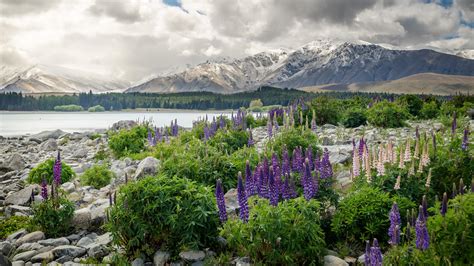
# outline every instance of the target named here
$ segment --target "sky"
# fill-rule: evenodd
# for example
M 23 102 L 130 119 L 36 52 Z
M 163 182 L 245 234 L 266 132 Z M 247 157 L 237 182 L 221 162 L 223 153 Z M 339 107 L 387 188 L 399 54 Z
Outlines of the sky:
M 144 80 L 152 76 L 189 65 L 197 64 L 216 57 L 243 57 L 274 48 L 296 48 L 314 40 L 323 39 L 334 39 L 346 41 L 360 40 L 407 49 L 429 48 L 444 51 L 453 51 L 463 49 L 474 49 L 474 1 L 470 0 L 241 0 L 125 0 L 0 0 L 0 66 L 23 66 L 38 64 L 64 67 L 108 75 L 133 82 Z

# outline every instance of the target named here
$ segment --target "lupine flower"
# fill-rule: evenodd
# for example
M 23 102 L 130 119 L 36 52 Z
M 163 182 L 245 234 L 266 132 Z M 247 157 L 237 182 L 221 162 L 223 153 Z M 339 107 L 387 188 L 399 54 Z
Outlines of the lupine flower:
M 48 196 L 47 182 L 45 178 L 42 179 L 41 188 L 41 195 L 44 200 L 47 200 Z
M 415 162 L 413 159 L 410 167 L 408 173 L 409 176 L 413 176 L 415 173 L 415 168 L 414 164 L 415 166 Z
M 244 222 L 248 222 L 249 217 L 248 202 L 246 193 L 243 184 L 241 172 L 239 172 L 238 175 L 238 185 L 237 189 L 238 199 L 240 209 L 239 210 L 239 215 L 240 219 Z
M 448 193 L 444 192 L 442 201 L 441 208 L 440 212 L 443 217 L 444 217 L 447 211 L 448 203 L 448 199 L 447 194 Z
M 462 195 L 464 194 L 464 185 L 462 177 L 459 182 L 459 194 Z
M 414 153 L 413 158 L 418 159 L 419 157 L 419 138 L 417 138 L 415 142 L 415 149 Z
M 405 162 L 404 159 L 403 153 L 401 149 L 400 150 L 399 167 L 398 165 L 399 169 L 403 169 L 405 167 L 404 162 Z
M 451 130 L 452 135 L 455 135 L 456 127 L 457 129 L 457 115 L 455 111 L 453 114 L 453 118 Z
M 401 180 L 401 176 L 399 175 L 398 174 L 395 185 L 394 186 L 394 190 L 399 190 L 400 188 Z
M 275 181 L 273 167 L 271 167 L 269 173 L 269 181 L 270 199 L 270 204 L 273 206 L 277 206 L 278 204 L 279 195 L 278 188 Z
M 359 153 L 354 150 L 353 155 L 353 173 L 354 177 L 358 177 L 360 174 L 360 168 Z
M 301 147 L 297 147 L 293 150 L 293 154 L 292 161 L 293 171 L 302 173 L 301 172 L 303 171 L 303 159 L 302 152 L 300 148 Z
M 216 185 L 216 190 L 215 192 L 217 204 L 219 212 L 219 217 L 222 223 L 223 222 L 227 221 L 227 215 L 225 203 L 224 193 L 222 185 L 221 179 L 218 179 Z
M 305 158 L 307 158 L 309 162 L 310 169 L 314 170 L 313 154 L 311 146 L 309 146 L 306 150 L 305 154 Z
M 411 225 L 409 221 L 407 223 L 406 234 L 406 238 L 407 242 L 410 242 L 411 238 Z
M 457 195 L 457 188 L 455 183 L 453 181 L 452 192 L 452 197 L 450 198 L 455 198 Z
M 250 167 L 249 161 L 247 159 L 246 163 L 245 178 L 245 187 L 247 195 L 250 196 L 252 195 L 254 184 L 252 173 Z
M 289 175 L 290 173 L 290 161 L 288 151 L 285 144 L 284 148 L 283 146 L 282 157 L 282 174 L 285 175 Z
M 272 136 L 273 130 L 272 132 L 273 128 L 273 127 L 271 119 L 269 117 L 267 124 L 267 133 L 269 138 L 272 138 L 273 134 Z
M 465 130 L 464 128 L 464 132 L 462 144 L 462 150 L 465 151 L 467 150 L 468 144 L 468 139 L 469 131 L 467 128 Z
M 317 126 L 314 116 L 311 121 L 311 130 L 314 132 L 316 132 L 317 128 Z
M 411 150 L 410 139 L 408 139 L 406 143 L 405 152 L 404 158 L 405 162 L 407 162 L 411 161 Z
M 390 225 L 388 233 L 389 237 L 390 237 L 389 244 L 394 245 L 398 245 L 400 242 L 399 235 L 400 237 L 400 229 L 401 221 L 398 206 L 396 203 L 393 203 L 392 208 L 389 214 L 390 221 Z
M 365 254 L 364 258 L 365 256 L 365 260 L 364 262 L 366 266 L 370 266 L 371 265 L 370 262 L 370 241 L 368 240 L 366 240 L 366 245 Z
M 415 224 L 416 238 L 416 247 L 421 250 L 426 250 L 429 246 L 429 242 L 430 240 L 428 232 L 426 225 L 426 218 L 424 215 L 423 205 L 422 207 L 420 204 L 419 209 L 419 214 Z
M 323 153 L 323 157 L 321 163 L 321 177 L 322 179 L 331 178 L 333 175 L 332 166 L 330 162 L 329 156 L 329 152 L 327 148 L 325 148 Z
M 425 185 L 426 188 L 429 189 L 431 182 L 432 171 L 430 167 L 427 178 Z
M 423 214 L 425 218 L 425 221 L 428 217 L 428 211 L 426 195 L 423 195 L 422 200 Z
M 249 134 L 248 143 L 248 147 L 252 147 L 254 144 L 254 142 L 251 129 L 248 130 Z
M 289 180 L 289 176 L 286 176 L 283 186 L 282 191 L 282 198 L 285 200 L 287 200 L 291 198 L 291 194 L 290 189 L 291 191 Z
M 60 157 L 60 152 L 58 151 L 57 159 L 56 160 L 53 167 L 53 176 L 55 184 L 58 185 L 61 183 L 61 169 L 62 165 Z
M 371 246 L 370 253 L 370 265 L 373 266 L 381 266 L 382 264 L 382 254 L 378 244 L 378 242 L 376 238 L 374 238 L 372 248 Z
M 302 183 L 304 196 L 306 200 L 309 200 L 314 197 L 316 193 L 316 189 L 311 171 L 309 164 L 309 160 L 307 158 L 304 164 L 304 166 L 305 170 L 302 179 Z
M 149 128 L 148 131 L 147 139 L 150 146 L 153 146 L 153 137 L 151 132 Z
M 381 176 L 385 175 L 385 168 L 384 164 L 382 160 L 379 160 L 377 166 L 377 176 Z
M 112 206 L 113 204 L 113 202 L 112 193 L 108 193 L 109 197 L 109 206 Z
M 436 153 L 437 147 L 436 136 L 433 131 L 431 131 L 432 141 L 433 148 Z

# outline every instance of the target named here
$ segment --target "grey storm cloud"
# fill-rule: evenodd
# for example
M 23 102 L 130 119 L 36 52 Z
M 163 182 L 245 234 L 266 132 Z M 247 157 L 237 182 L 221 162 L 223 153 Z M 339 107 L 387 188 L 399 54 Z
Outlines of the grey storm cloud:
M 3 16 L 13 16 L 24 15 L 30 13 L 38 13 L 46 11 L 56 6 L 61 0 L 0 0 L 0 14 Z
M 456 4 L 459 8 L 463 16 L 463 19 L 469 22 L 473 22 L 474 20 L 474 1 L 470 0 L 455 0 L 455 6 Z
M 143 19 L 137 6 L 129 6 L 125 5 L 123 1 L 100 0 L 96 0 L 94 4 L 88 9 L 92 14 L 100 16 L 107 16 L 112 18 L 119 22 L 128 23 L 134 23 Z

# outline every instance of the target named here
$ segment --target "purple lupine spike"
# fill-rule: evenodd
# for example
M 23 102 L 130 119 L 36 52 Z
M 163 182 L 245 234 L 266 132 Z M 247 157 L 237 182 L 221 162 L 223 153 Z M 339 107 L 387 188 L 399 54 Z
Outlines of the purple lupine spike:
M 448 203 L 448 199 L 447 194 L 448 193 L 444 192 L 442 201 L 441 208 L 440 212 L 443 217 L 444 217 L 447 211 Z
M 379 247 L 378 242 L 376 238 L 374 238 L 372 248 L 371 246 L 370 253 L 370 265 L 373 266 L 381 266 L 383 260 L 381 251 Z
M 308 160 L 307 158 L 304 164 L 304 173 L 302 179 L 303 191 L 305 199 L 309 201 L 310 199 L 314 197 L 315 193 L 314 182 Z
M 426 225 L 426 218 L 424 215 L 423 205 L 422 207 L 420 204 L 419 209 L 419 214 L 415 224 L 416 238 L 416 247 L 421 250 L 426 250 L 429 246 L 429 242 L 430 240 L 428 232 Z
M 296 147 L 293 151 L 293 156 L 292 160 L 293 167 L 293 171 L 301 173 L 304 171 L 303 165 L 304 163 L 304 157 L 303 159 L 302 151 L 300 147 Z
M 249 135 L 248 140 L 248 144 L 247 142 L 248 147 L 250 147 L 254 146 L 254 142 L 252 134 L 252 130 L 250 128 L 248 131 Z
M 310 168 L 312 170 L 314 169 L 313 154 L 311 146 L 310 146 L 306 149 L 305 156 L 308 159 Z
M 290 174 L 290 161 L 288 151 L 285 144 L 284 148 L 283 146 L 282 157 L 282 175 L 285 175 Z
M 41 195 L 44 200 L 47 200 L 48 199 L 48 195 L 47 182 L 45 178 L 42 179 L 41 188 Z
M 238 174 L 238 182 L 237 193 L 240 210 L 239 208 L 239 215 L 240 219 L 244 222 L 248 222 L 249 217 L 248 202 L 247 196 L 243 184 L 241 171 Z
M 317 128 L 317 126 L 315 118 L 313 117 L 311 121 L 311 130 L 314 132 L 316 132 Z
M 359 153 L 359 158 L 362 158 L 364 148 L 365 144 L 364 136 L 363 138 L 362 136 L 359 142 L 359 147 L 358 151 Z
M 277 186 L 275 181 L 273 167 L 269 169 L 269 184 L 270 204 L 273 206 L 277 206 L 278 204 L 279 194 Z
M 370 248 L 371 250 L 370 241 L 368 240 L 366 240 L 365 257 L 364 255 L 365 259 L 364 263 L 366 265 L 364 266 L 368 266 L 372 265 L 370 263 Z
M 148 132 L 147 139 L 150 146 L 153 146 L 153 137 L 150 129 L 148 129 Z
M 320 169 L 321 177 L 322 179 L 331 178 L 333 175 L 332 166 L 329 159 L 329 152 L 327 148 L 325 148 L 323 153 L 323 157 L 321 161 L 321 171 Z
M 219 125 L 222 130 L 223 127 L 224 129 L 226 125 L 225 120 L 222 114 L 220 117 Z
M 162 136 L 160 128 L 157 128 L 155 131 L 155 137 L 158 142 L 162 142 Z
M 53 176 L 55 184 L 58 185 L 61 183 L 61 171 L 62 165 L 60 156 L 60 152 L 58 151 L 57 159 L 56 160 L 53 167 Z
M 245 187 L 247 195 L 250 196 L 253 194 L 253 190 L 254 183 L 252 173 L 248 159 L 246 162 L 245 179 Z
M 400 234 L 400 230 L 401 220 L 399 211 L 397 203 L 393 203 L 392 208 L 389 214 L 390 224 L 390 226 L 388 232 L 389 238 L 390 236 L 389 244 L 394 245 L 398 245 L 400 242 L 400 238 L 399 240 Z
M 258 188 L 258 195 L 263 198 L 266 198 L 266 193 L 265 180 L 263 166 L 259 166 L 258 169 L 259 173 Z
M 219 212 L 219 217 L 222 223 L 227 221 L 227 215 L 225 203 L 224 193 L 221 179 L 218 179 L 216 185 L 216 189 L 215 194 L 218 208 Z
M 456 131 L 457 125 L 457 115 L 455 111 L 454 110 L 452 124 L 451 128 L 451 132 L 454 137 Z
M 272 136 L 273 130 L 272 132 L 273 127 L 271 119 L 269 117 L 267 124 L 267 130 L 268 138 L 270 138 L 271 139 L 273 135 Z
M 426 220 L 428 217 L 428 211 L 426 195 L 423 195 L 422 200 L 423 214 Z
M 290 184 L 289 180 L 289 176 L 286 176 L 282 189 L 282 198 L 285 200 L 291 199 Z
M 467 150 L 469 142 L 468 141 L 469 131 L 466 127 L 464 130 L 462 145 L 460 146 L 462 146 L 462 150 L 465 151 Z

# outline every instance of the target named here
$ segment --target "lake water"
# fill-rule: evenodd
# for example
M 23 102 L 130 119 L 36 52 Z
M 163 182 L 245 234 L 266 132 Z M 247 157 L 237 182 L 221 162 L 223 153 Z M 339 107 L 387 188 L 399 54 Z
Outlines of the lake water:
M 102 112 L 98 113 L 82 112 L 12 112 L 0 111 L 0 136 L 14 136 L 39 133 L 40 131 L 60 129 L 67 132 L 75 132 L 92 131 L 96 129 L 104 129 L 108 128 L 114 123 L 121 120 L 148 121 L 152 121 L 153 125 L 160 127 L 163 126 L 169 126 L 172 120 L 177 119 L 179 126 L 190 128 L 192 126 L 192 122 L 207 115 L 210 120 L 213 116 L 230 115 L 230 111 L 214 111 L 210 112 L 200 111 L 167 111 L 145 112 Z

